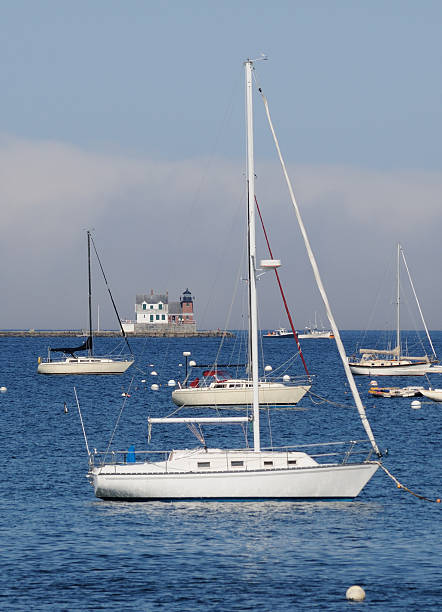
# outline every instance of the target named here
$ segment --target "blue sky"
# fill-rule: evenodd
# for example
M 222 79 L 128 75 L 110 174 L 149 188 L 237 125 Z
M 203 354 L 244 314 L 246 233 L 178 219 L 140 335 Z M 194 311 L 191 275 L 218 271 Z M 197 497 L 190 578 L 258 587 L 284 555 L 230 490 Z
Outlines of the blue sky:
M 338 322 L 343 328 L 365 328 L 384 270 L 392 263 L 396 242 L 402 241 L 430 327 L 442 329 L 442 284 L 438 277 L 440 255 L 442 172 L 441 38 L 442 3 L 427 1 L 223 1 L 29 1 L 16 0 L 1 6 L 0 35 L 0 87 L 2 91 L 0 121 L 0 193 L 2 204 L 2 282 L 9 290 L 1 305 L 1 327 L 80 327 L 85 325 L 85 228 L 92 227 L 123 317 L 132 315 L 135 294 L 155 288 L 176 295 L 188 286 L 196 294 L 201 327 L 219 327 L 224 324 L 241 250 L 244 182 L 244 142 L 243 59 L 266 53 L 270 60 L 257 63 L 256 73 L 270 103 L 273 119 Z M 306 265 L 258 97 L 256 101 L 257 190 L 268 220 L 274 251 L 280 250 L 286 287 L 299 328 L 322 309 Z M 261 315 L 263 327 L 271 327 L 286 323 L 269 286 L 265 288 Z M 374 328 L 386 326 L 387 306 L 371 321 Z M 239 325 L 238 314 L 230 326 Z

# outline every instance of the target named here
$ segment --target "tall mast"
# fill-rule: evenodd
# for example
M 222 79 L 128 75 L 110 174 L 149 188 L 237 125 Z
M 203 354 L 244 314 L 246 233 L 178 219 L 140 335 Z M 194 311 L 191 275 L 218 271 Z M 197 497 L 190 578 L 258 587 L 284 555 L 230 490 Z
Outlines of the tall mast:
M 91 268 L 90 245 L 90 232 L 91 231 L 87 230 L 88 250 L 88 298 L 89 320 L 89 342 L 88 355 L 91 356 L 92 354 L 92 305 L 91 300 L 92 302 L 91 295 Z
M 249 279 L 248 287 L 249 291 L 249 326 L 250 348 L 250 360 L 253 390 L 253 416 L 254 452 L 260 452 L 259 394 L 258 389 L 258 340 L 257 317 L 256 276 L 256 251 L 255 228 L 255 203 L 253 133 L 252 81 L 252 73 L 253 63 L 250 59 L 245 62 L 246 95 L 247 139 L 247 173 L 248 195 L 248 257 Z
M 400 343 L 401 343 L 400 336 L 400 258 L 401 246 L 398 242 L 397 249 L 397 302 L 396 300 L 397 308 L 396 331 L 396 344 L 398 352 L 397 359 L 400 359 L 401 352 L 401 348 Z

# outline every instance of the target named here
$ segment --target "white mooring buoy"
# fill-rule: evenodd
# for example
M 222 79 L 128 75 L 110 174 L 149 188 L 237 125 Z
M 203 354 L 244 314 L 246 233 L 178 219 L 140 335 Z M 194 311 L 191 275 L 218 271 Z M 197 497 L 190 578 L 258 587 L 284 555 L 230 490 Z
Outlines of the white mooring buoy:
M 1 386 L 0 388 L 0 392 L 2 392 L 3 393 L 7 391 L 7 387 L 5 386 Z
M 159 390 L 159 385 L 154 383 L 154 384 L 151 385 L 151 390 L 155 391 Z
M 174 379 L 170 379 L 168 382 L 168 386 L 170 387 L 174 387 L 176 384 L 175 380 Z
M 371 382 L 370 380 L 370 385 L 373 386 L 377 386 L 377 382 L 376 380 L 372 380 Z
M 354 586 L 349 587 L 346 592 L 346 598 L 351 601 L 363 601 L 365 598 L 365 592 L 363 588 L 357 585 L 352 585 Z
M 420 409 L 421 407 L 421 402 L 418 400 L 413 400 L 411 403 L 411 408 L 414 409 Z

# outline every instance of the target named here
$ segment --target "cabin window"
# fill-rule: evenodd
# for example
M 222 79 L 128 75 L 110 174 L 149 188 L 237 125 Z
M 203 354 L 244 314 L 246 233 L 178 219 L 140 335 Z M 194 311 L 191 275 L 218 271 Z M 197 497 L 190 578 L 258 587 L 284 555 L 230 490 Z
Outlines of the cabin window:
M 210 462 L 208 461 L 200 461 L 198 462 L 197 463 L 197 467 L 200 468 L 210 468 Z
M 244 465 L 244 461 L 240 460 L 235 460 L 231 461 L 231 466 L 234 467 L 243 467 Z
M 287 461 L 288 465 L 296 465 L 297 461 L 296 459 L 290 459 Z
M 270 467 L 273 466 L 273 461 L 264 461 L 264 466 Z

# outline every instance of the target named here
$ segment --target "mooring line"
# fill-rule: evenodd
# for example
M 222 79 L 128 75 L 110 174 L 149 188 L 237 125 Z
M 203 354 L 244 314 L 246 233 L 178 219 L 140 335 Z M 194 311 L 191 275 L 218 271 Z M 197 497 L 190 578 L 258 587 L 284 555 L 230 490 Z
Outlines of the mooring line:
M 441 503 L 441 498 L 432 499 L 414 492 L 407 487 L 401 483 L 399 481 L 396 477 L 391 474 L 387 468 L 380 463 L 382 462 L 376 462 L 379 466 L 396 484 L 398 488 L 403 490 L 422 500 L 427 501 L 433 503 Z

